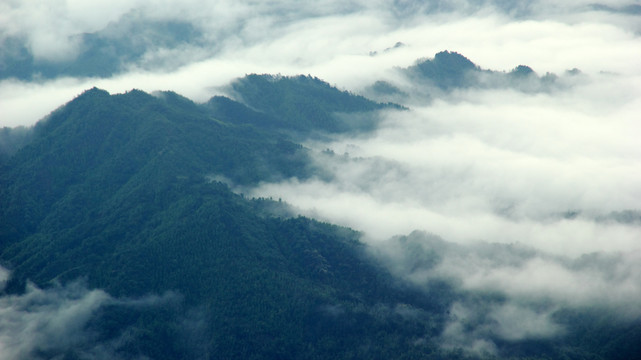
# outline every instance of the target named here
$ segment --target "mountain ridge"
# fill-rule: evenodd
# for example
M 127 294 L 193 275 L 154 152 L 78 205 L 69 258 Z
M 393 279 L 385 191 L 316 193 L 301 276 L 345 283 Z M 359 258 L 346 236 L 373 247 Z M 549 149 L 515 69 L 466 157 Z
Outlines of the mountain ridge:
M 484 328 L 493 308 L 507 302 L 503 294 L 467 291 L 454 279 L 426 276 L 444 257 L 462 247 L 419 232 L 389 240 L 396 250 L 389 258 L 372 253 L 354 230 L 298 216 L 280 201 L 248 198 L 231 190 L 230 186 L 251 186 L 270 181 L 316 179 L 326 176 L 309 160 L 313 154 L 300 141 L 318 136 L 339 136 L 351 132 L 363 134 L 377 126 L 376 111 L 402 108 L 392 104 L 378 103 L 335 88 L 317 78 L 252 75 L 236 84 L 237 98 L 215 97 L 201 105 L 170 91 L 149 94 L 139 90 L 114 95 L 96 88 L 87 90 L 36 125 L 29 136 L 2 165 L 0 176 L 0 263 L 11 271 L 0 299 L 17 299 L 34 294 L 72 294 L 58 299 L 73 304 L 86 292 L 104 300 L 79 323 L 62 323 L 61 334 L 71 327 L 88 334 L 83 341 L 36 347 L 25 353 L 27 358 L 93 358 L 97 348 L 110 350 L 101 358 L 176 358 L 325 359 L 383 358 L 476 359 L 630 359 L 641 353 L 636 341 L 640 327 L 636 322 L 618 323 L 594 309 L 558 308 L 551 315 L 566 331 L 557 337 L 513 339 Z M 452 324 L 467 327 L 460 331 L 465 336 L 480 331 L 497 347 L 493 353 L 474 353 L 441 344 Z M 478 250 L 528 257 L 532 250 L 489 243 Z M 439 54 L 438 63 L 451 58 L 463 68 L 478 71 L 462 54 Z M 481 306 L 478 318 L 457 318 L 456 306 Z M 532 77 L 532 68 L 517 66 L 515 76 Z M 638 213 L 611 214 L 632 223 Z M 365 122 L 348 124 L 362 116 Z
M 413 65 L 404 68 L 396 67 L 394 79 L 381 79 L 377 80 L 363 90 L 363 94 L 369 98 L 382 102 L 391 101 L 403 104 L 423 103 L 438 98 L 447 98 L 457 91 L 471 89 L 512 89 L 516 91 L 527 93 L 549 93 L 570 87 L 578 80 L 581 73 L 578 69 L 567 70 L 563 75 L 558 75 L 548 72 L 541 76 L 530 67 L 526 65 L 519 65 L 507 72 L 482 68 L 460 53 L 453 51 L 445 50 L 435 54 L 432 58 L 421 58 L 416 60 Z

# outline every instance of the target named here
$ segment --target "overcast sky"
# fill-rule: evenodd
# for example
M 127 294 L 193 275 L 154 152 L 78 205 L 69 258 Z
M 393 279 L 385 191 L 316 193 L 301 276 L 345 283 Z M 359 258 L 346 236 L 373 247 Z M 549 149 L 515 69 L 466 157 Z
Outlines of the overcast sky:
M 384 252 L 393 269 L 420 285 L 432 276 L 458 277 L 465 291 L 499 291 L 510 299 L 501 306 L 491 305 L 482 311 L 492 322 L 464 332 L 461 322 L 479 312 L 461 301 L 450 310 L 458 316 L 443 335 L 445 344 L 469 346 L 472 351 L 494 351 L 487 333 L 507 339 L 554 336 L 563 332 L 549 317 L 558 306 L 604 306 L 638 317 L 641 312 L 641 231 L 638 213 L 628 213 L 628 221 L 621 221 L 623 211 L 638 210 L 641 203 L 641 120 L 641 17 L 632 13 L 639 2 L 608 0 L 595 7 L 593 0 L 553 1 L 471 1 L 461 0 L 426 2 L 398 1 L 319 1 L 312 5 L 295 1 L 147 1 L 0 1 L 0 39 L 20 38 L 38 61 L 71 61 L 82 48 L 78 34 L 100 31 L 128 16 L 137 19 L 187 21 L 203 32 L 201 42 L 176 49 L 150 48 L 145 59 L 157 59 L 155 67 L 134 62 L 125 72 L 110 78 L 59 78 L 35 81 L 0 80 L 0 126 L 30 125 L 92 85 L 117 93 L 136 88 L 148 91 L 173 90 L 199 102 L 217 94 L 231 80 L 249 73 L 313 74 L 342 89 L 359 92 L 379 78 L 403 83 L 396 70 L 443 50 L 458 51 L 483 68 L 506 72 L 523 63 L 541 75 L 579 68 L 583 75 L 570 87 L 544 93 L 524 93 L 510 88 L 456 91 L 428 102 L 415 98 L 409 111 L 384 113 L 381 128 L 367 136 L 335 138 L 330 142 L 305 144 L 317 153 L 316 162 L 335 175 L 332 182 L 315 179 L 262 185 L 245 193 L 283 198 L 306 214 L 363 231 L 364 239 Z M 402 252 L 390 238 L 397 235 L 406 236 L 416 230 L 411 238 L 426 247 L 435 246 L 433 233 L 451 246 L 440 249 L 443 259 L 435 269 L 404 270 Z M 499 243 L 510 262 L 498 261 L 486 248 Z M 337 156 L 319 153 L 330 147 Z M 527 318 L 528 327 L 516 326 Z M 180 66 L 167 66 L 167 58 Z M 391 49 L 399 41 L 406 46 Z

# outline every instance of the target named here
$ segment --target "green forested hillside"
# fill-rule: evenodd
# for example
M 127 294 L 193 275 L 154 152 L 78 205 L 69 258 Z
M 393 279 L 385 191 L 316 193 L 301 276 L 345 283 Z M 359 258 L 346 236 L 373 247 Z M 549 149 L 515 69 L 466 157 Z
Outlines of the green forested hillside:
M 208 353 L 210 358 L 384 358 L 423 355 L 436 351 L 433 342 L 414 347 L 413 341 L 437 333 L 442 322 L 443 303 L 397 283 L 365 255 L 356 232 L 304 218 L 287 218 L 265 215 L 263 200 L 251 200 L 231 192 L 227 185 L 210 179 L 220 177 L 241 185 L 271 179 L 309 176 L 307 151 L 276 131 L 257 128 L 224 112 L 216 117 L 219 107 L 201 106 L 170 92 L 154 96 L 138 91 L 113 96 L 99 89 L 90 89 L 37 124 L 31 142 L 11 157 L 1 177 L 0 253 L 2 264 L 13 272 L 5 289 L 6 293 L 22 293 L 28 280 L 45 288 L 82 279 L 89 288 L 101 289 L 118 298 L 132 298 L 171 292 L 179 299 L 163 307 L 134 309 L 115 306 L 106 307 L 89 325 L 97 340 L 112 344 L 125 333 L 132 335 L 113 350 L 125 359 L 141 356 L 162 359 L 190 358 Z M 197 312 L 205 325 L 198 327 L 198 345 L 187 342 L 182 334 L 185 314 Z M 64 349 L 65 358 L 84 357 L 81 349 Z M 332 109 L 328 104 L 318 105 L 326 119 Z M 52 357 L 62 355 L 51 350 L 33 357 Z M 400 306 L 421 316 L 408 316 L 396 310 Z M 254 114 L 242 104 L 234 105 L 241 113 Z M 351 95 L 338 92 L 349 103 Z M 306 117 L 308 125 L 316 118 Z
M 36 126 L 34 140 L 11 159 L 9 164 L 10 170 L 3 174 L 3 201 L 20 198 L 22 202 L 4 206 L 13 229 L 21 234 L 36 229 L 39 223 L 47 218 L 55 218 L 60 214 L 52 215 L 53 206 L 77 207 L 77 211 L 101 203 L 109 196 L 124 192 L 133 187 L 141 186 L 148 188 L 148 181 L 162 182 L 163 177 L 180 177 L 222 175 L 240 184 L 245 184 L 273 178 L 293 176 L 305 176 L 306 156 L 304 149 L 274 134 L 261 133 L 251 128 L 236 127 L 215 119 L 198 106 L 173 94 L 164 94 L 164 100 L 136 90 L 126 94 L 112 96 L 98 89 L 91 89 L 52 114 Z M 71 209 L 60 211 L 72 217 L 87 215 Z M 26 211 L 23 205 L 33 203 L 29 208 L 30 216 L 19 213 Z M 75 223 L 74 219 L 70 219 L 68 224 Z

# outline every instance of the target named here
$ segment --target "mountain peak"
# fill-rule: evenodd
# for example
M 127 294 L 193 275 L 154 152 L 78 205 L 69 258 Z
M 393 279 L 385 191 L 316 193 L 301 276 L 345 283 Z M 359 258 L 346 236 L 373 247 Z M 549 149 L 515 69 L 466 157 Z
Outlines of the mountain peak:
M 70 106 L 74 106 L 78 104 L 83 104 L 87 102 L 101 101 L 110 97 L 112 95 L 108 91 L 95 87 L 93 87 L 84 91 L 80 94 L 71 100 L 62 107 L 60 108 L 65 108 Z
M 232 83 L 231 88 L 237 100 L 252 109 L 263 113 L 269 116 L 278 118 L 283 125 L 294 131 L 308 131 L 313 129 L 331 132 L 339 132 L 348 131 L 359 124 L 348 123 L 336 117 L 335 113 L 354 113 L 371 111 L 383 108 L 389 105 L 380 104 L 349 92 L 340 90 L 326 82 L 316 77 L 301 75 L 296 76 L 264 75 L 251 74 Z
M 103 89 L 98 88 L 94 86 L 94 87 L 91 88 L 84 91 L 80 96 L 92 96 L 105 95 L 109 95 L 111 94 L 107 91 Z
M 436 54 L 434 58 L 433 62 L 439 65 L 462 70 L 474 70 L 477 66 L 471 61 L 468 58 L 457 52 L 451 52 L 446 50 Z
M 530 67 L 525 65 L 519 65 L 510 72 L 511 75 L 519 77 L 526 77 L 535 74 L 534 70 Z
M 479 69 L 476 65 L 464 56 L 456 52 L 443 51 L 436 54 L 434 58 L 421 61 L 409 69 L 416 77 L 430 79 L 434 84 L 442 89 L 449 89 L 455 87 L 460 87 L 464 85 L 466 81 L 468 72 Z

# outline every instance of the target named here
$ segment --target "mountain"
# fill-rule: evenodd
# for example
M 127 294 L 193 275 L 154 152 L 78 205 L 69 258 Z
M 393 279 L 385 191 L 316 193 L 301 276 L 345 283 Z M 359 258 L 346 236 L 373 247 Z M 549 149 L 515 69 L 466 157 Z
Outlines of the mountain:
M 88 289 L 100 289 L 116 299 L 91 315 L 81 328 L 92 335 L 90 341 L 51 348 L 41 346 L 23 354 L 30 358 L 86 358 L 99 349 L 109 349 L 108 357 L 168 359 L 185 358 L 385 358 L 439 353 L 432 341 L 415 347 L 413 341 L 438 332 L 444 312 L 443 298 L 434 298 L 394 280 L 386 270 L 368 257 L 357 232 L 301 217 L 278 216 L 268 209 L 285 206 L 269 199 L 249 199 L 233 192 L 216 178 L 242 185 L 278 178 L 309 176 L 308 151 L 278 131 L 252 126 L 242 120 L 234 122 L 229 109 L 251 116 L 255 111 L 220 97 L 200 106 L 171 92 L 152 95 L 136 90 L 115 96 L 94 87 L 54 112 L 33 129 L 33 139 L 9 158 L 0 177 L 0 260 L 12 273 L 5 286 L 5 296 L 28 296 L 34 286 L 51 292 L 81 280 Z M 335 108 L 356 111 L 345 104 L 366 104 L 365 111 L 379 105 L 337 90 L 324 89 L 342 103 L 318 101 L 319 119 L 326 121 Z M 154 306 L 124 305 L 149 296 L 161 297 Z M 296 96 L 282 107 L 296 108 Z M 305 126 L 314 125 L 314 119 L 307 116 Z M 315 91 L 316 80 L 308 91 Z
M 133 91 L 123 95 L 112 96 L 98 89 L 91 89 L 35 126 L 33 141 L 10 160 L 11 171 L 4 174 L 5 181 L 18 185 L 3 187 L 3 192 L 13 192 L 4 199 L 22 194 L 25 200 L 36 199 L 44 206 L 38 210 L 31 221 L 21 222 L 23 227 L 32 228 L 50 212 L 50 207 L 62 196 L 76 196 L 67 193 L 69 185 L 81 198 L 93 188 L 120 190 L 123 185 L 132 184 L 141 169 L 145 170 L 150 177 L 204 175 L 215 175 L 224 172 L 225 176 L 240 184 L 246 184 L 276 177 L 305 176 L 306 156 L 303 148 L 277 135 L 270 136 L 250 129 L 244 129 L 211 119 L 201 107 L 174 94 L 166 93 L 163 100 L 140 91 Z M 84 205 L 84 199 L 76 200 Z
M 0 128 L 0 167 L 5 162 L 16 152 L 22 147 L 24 147 L 31 140 L 31 136 L 33 133 L 32 128 L 22 127 L 8 128 L 10 127 Z
M 278 127 L 298 131 L 322 130 L 328 132 L 343 132 L 353 130 L 364 130 L 373 129 L 376 124 L 375 113 L 364 119 L 357 120 L 356 116 L 347 121 L 336 114 L 348 114 L 370 112 L 388 107 L 400 109 L 400 106 L 392 103 L 380 104 L 360 96 L 340 91 L 320 79 L 309 76 L 301 76 L 289 77 L 252 74 L 234 82 L 230 85 L 232 95 L 243 103 L 273 119 L 278 119 L 275 123 Z
M 455 87 L 462 87 L 467 85 L 474 73 L 482 70 L 467 58 L 460 54 L 455 52 L 444 51 L 436 54 L 433 59 L 427 59 L 419 62 L 415 65 L 407 69 L 407 72 L 423 79 L 427 79 L 432 82 L 438 87 L 442 89 L 449 89 Z
M 540 76 L 531 68 L 525 65 L 519 65 L 508 72 L 492 70 L 482 68 L 460 53 L 448 51 L 441 51 L 431 58 L 417 60 L 415 64 L 406 68 L 396 69 L 404 81 L 394 80 L 378 80 L 364 90 L 364 94 L 369 97 L 381 101 L 393 101 L 403 104 L 412 99 L 422 101 L 448 94 L 458 89 L 504 89 L 508 88 L 527 93 L 548 92 L 565 88 L 571 85 L 581 75 L 578 69 L 569 70 L 560 76 L 550 73 Z
M 3 359 L 202 359 L 235 358 L 262 359 L 632 359 L 641 356 L 641 325 L 637 318 L 620 320 L 620 315 L 597 307 L 575 307 L 523 299 L 529 312 L 517 319 L 532 336 L 507 336 L 495 322 L 508 320 L 496 316 L 497 309 L 519 315 L 511 299 L 498 292 L 466 290 L 458 280 L 432 273 L 446 258 L 472 259 L 499 263 L 536 258 L 536 250 L 517 245 L 479 243 L 471 248 L 418 232 L 389 239 L 385 245 L 395 251 L 378 252 L 362 243 L 358 231 L 298 216 L 281 200 L 249 198 L 238 192 L 262 182 L 328 177 L 314 165 L 312 151 L 299 144 L 306 139 L 364 132 L 377 126 L 376 110 L 403 107 L 379 103 L 337 89 L 317 78 L 250 75 L 229 85 L 232 98 L 217 96 L 200 105 L 173 92 L 147 93 L 137 90 L 115 95 L 93 87 L 56 110 L 31 129 L 6 129 L 0 134 L 2 157 L 0 177 L 0 264 L 9 271 L 0 268 L 0 336 Z M 421 67 L 427 79 L 435 68 L 448 67 L 455 85 L 457 73 L 482 71 L 461 55 L 448 53 Z M 581 268 L 614 260 L 596 254 L 574 259 L 557 259 L 563 266 Z M 638 222 L 639 213 L 631 212 L 612 213 L 599 221 Z M 562 331 L 546 337 L 541 319 L 551 319 Z M 532 77 L 532 70 L 524 66 L 505 76 Z M 397 88 L 378 84 L 395 95 Z M 480 253 L 485 257 L 465 256 Z
M 427 82 L 442 90 L 451 90 L 457 88 L 479 87 L 483 88 L 504 87 L 513 87 L 519 90 L 529 92 L 548 91 L 559 85 L 556 81 L 557 76 L 549 73 L 540 78 L 529 66 L 519 65 L 508 73 L 482 69 L 464 56 L 455 52 L 444 51 L 436 54 L 434 58 L 419 61 L 414 65 L 404 70 L 407 76 L 411 77 L 420 82 Z

